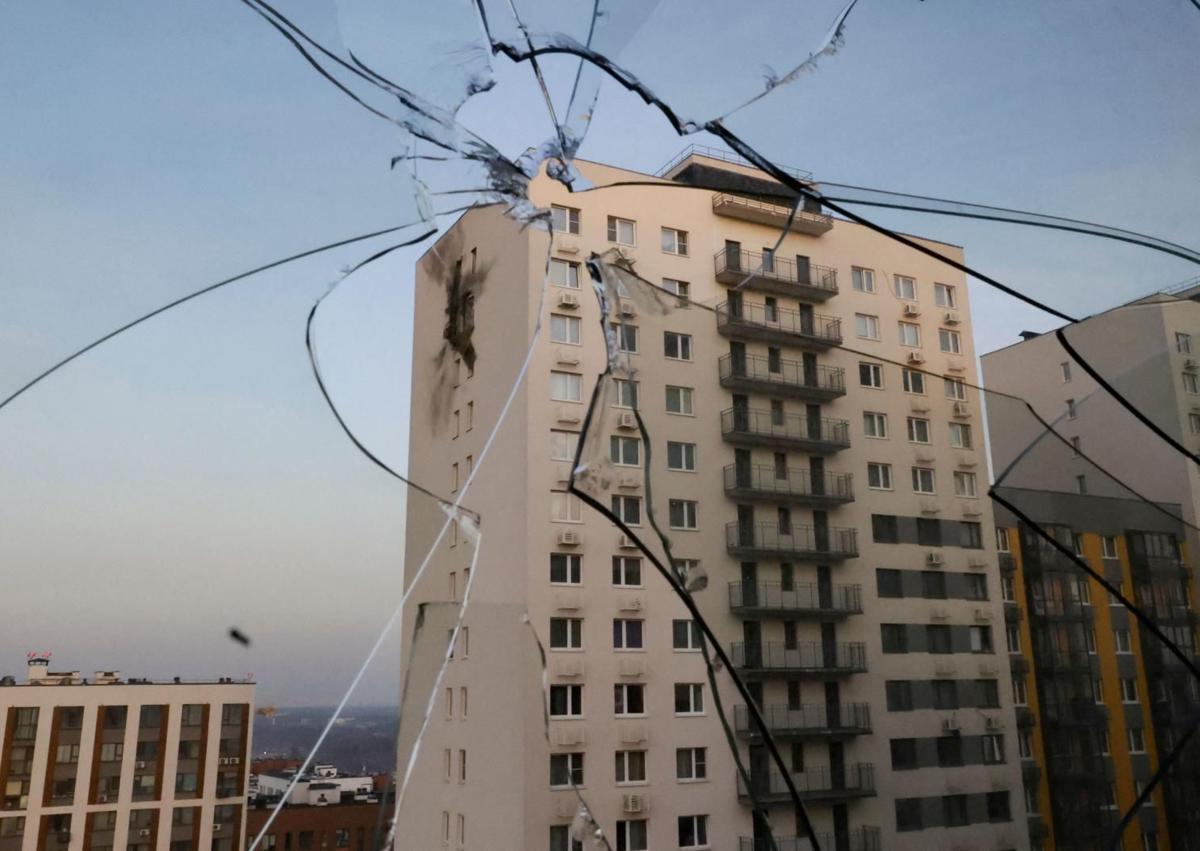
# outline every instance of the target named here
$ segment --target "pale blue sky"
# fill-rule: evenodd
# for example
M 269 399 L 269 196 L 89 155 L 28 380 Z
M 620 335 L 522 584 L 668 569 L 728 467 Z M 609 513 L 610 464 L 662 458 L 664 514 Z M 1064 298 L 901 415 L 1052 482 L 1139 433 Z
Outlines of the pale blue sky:
M 366 245 L 267 274 L 166 316 L 77 363 L 0 415 L 0 551 L 7 615 L 0 623 L 0 674 L 20 667 L 26 649 L 52 649 L 64 666 L 122 668 L 133 674 L 259 674 L 265 701 L 316 703 L 332 701 L 400 591 L 404 493 L 350 447 L 317 396 L 303 349 L 304 315 L 342 266 L 371 252 Z M 397 135 L 323 82 L 276 33 L 235 0 L 64 2 L 10 5 L 0 15 L 0 116 L 0 397 L 70 349 L 163 301 L 249 267 L 328 241 L 402 222 L 411 208 L 387 170 Z M 845 47 L 810 74 L 730 119 L 731 126 L 766 154 L 825 179 L 1079 216 L 1190 243 L 1200 242 L 1199 13 L 1186 1 L 973 4 L 863 1 L 849 23 Z M 767 63 L 780 72 L 809 53 L 840 2 L 776 3 L 752 16 L 730 17 L 723 4 L 662 3 L 618 59 L 689 115 L 707 119 L 755 93 Z M 330 299 L 321 337 L 323 367 L 352 424 L 379 455 L 405 467 L 413 249 L 388 257 Z M 868 211 L 887 225 L 965 245 L 970 264 L 1070 312 L 1089 313 L 1200 272 L 1142 249 L 1002 225 Z M 687 143 L 637 99 L 607 83 L 583 156 L 652 172 Z M 543 140 L 550 129 L 527 70 L 498 61 L 496 89 L 467 103 L 462 120 L 510 155 Z M 983 352 L 1011 342 L 1022 328 L 1048 329 L 1048 319 L 980 286 L 972 286 L 977 339 Z M 363 700 L 385 702 L 395 692 L 395 664 L 389 658 L 365 687 Z M 256 638 L 249 651 L 223 638 L 234 623 Z M 312 18 L 324 4 L 311 0 L 279 7 Z M 552 76 L 572 68 L 564 59 L 547 61 Z

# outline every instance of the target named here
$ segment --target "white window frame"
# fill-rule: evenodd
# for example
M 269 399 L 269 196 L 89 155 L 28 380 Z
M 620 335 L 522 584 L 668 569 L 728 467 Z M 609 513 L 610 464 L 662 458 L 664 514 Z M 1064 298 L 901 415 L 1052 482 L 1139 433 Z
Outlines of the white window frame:
M 675 385 L 667 385 L 665 389 L 666 409 L 667 414 L 679 416 L 694 416 L 694 388 Z M 670 402 L 672 391 L 677 391 L 677 397 L 679 410 L 671 410 Z
M 582 515 L 582 502 L 576 495 L 566 491 L 552 491 L 551 502 L 551 522 L 579 524 L 583 522 Z
M 1108 559 L 1114 559 L 1118 558 L 1117 540 L 1116 536 L 1101 536 L 1102 552 L 1102 557 Z
M 893 275 L 893 290 L 897 298 L 906 301 L 917 302 L 917 292 L 916 279 L 912 277 L 903 275 Z
M 614 717 L 646 717 L 646 705 L 645 688 L 644 684 L 638 683 L 618 683 L 614 685 Z M 630 704 L 629 694 L 636 693 L 640 690 L 641 695 L 642 711 L 636 713 L 627 711 Z M 622 703 L 626 711 L 617 713 L 616 708 L 616 693 L 620 693 L 624 695 Z
M 1129 752 L 1132 754 L 1140 754 L 1146 752 L 1145 745 L 1145 738 L 1144 729 L 1140 727 L 1132 727 L 1128 729 L 1127 738 L 1129 746 Z
M 871 439 L 878 439 L 883 440 L 888 439 L 888 431 L 887 414 L 881 412 L 863 411 L 863 428 L 865 437 Z M 869 432 L 867 427 L 868 417 L 873 424 L 872 428 L 876 433 L 873 434 Z M 882 429 L 878 428 L 882 424 Z
M 611 508 L 613 513 L 628 526 L 641 526 L 643 513 L 641 497 L 623 494 L 612 494 L 611 499 Z M 636 506 L 636 512 L 631 512 L 628 506 Z M 636 515 L 636 520 L 627 519 Z
M 579 432 L 556 429 L 551 429 L 551 460 L 573 462 L 578 451 Z
M 580 289 L 579 275 L 580 271 L 580 263 L 564 260 L 557 258 L 550 259 L 549 277 L 551 282 L 554 286 L 569 289 Z M 564 270 L 561 276 L 555 274 L 558 269 Z
M 636 247 L 636 221 L 609 215 L 607 219 L 606 235 L 609 242 L 619 245 L 631 247 Z M 629 236 L 628 240 L 624 239 L 622 233 L 622 226 L 628 226 Z
M 926 395 L 925 373 L 907 368 L 902 368 L 902 379 L 904 392 L 913 395 L 918 395 L 922 396 Z
M 1200 395 L 1200 377 L 1196 373 L 1182 372 L 1184 389 L 1189 395 Z
M 906 418 L 906 426 L 908 442 L 923 445 L 927 445 L 931 444 L 932 429 L 930 421 L 926 418 L 910 416 Z M 923 439 L 920 433 L 923 429 L 924 432 Z
M 551 205 L 551 228 L 553 232 L 580 235 L 581 209 L 560 205 Z
M 613 651 L 644 652 L 645 648 L 645 637 L 646 625 L 644 620 L 635 618 L 613 618 Z M 637 625 L 635 634 L 633 624 Z
M 966 401 L 966 384 L 962 379 L 944 378 L 944 389 L 946 398 L 956 401 Z
M 692 335 L 680 332 L 664 331 L 664 358 L 668 360 L 687 362 L 692 362 L 694 353 Z M 675 354 L 671 354 L 670 341 L 675 341 Z
M 911 467 L 913 491 L 915 494 L 928 495 L 936 495 L 936 480 L 935 473 L 933 468 L 925 467 L 915 465 Z M 928 475 L 929 490 L 924 489 L 926 474 Z
M 640 588 L 644 587 L 643 563 L 641 557 L 635 556 L 612 556 L 613 587 L 628 588 Z M 636 582 L 630 582 L 630 567 L 636 574 Z
M 661 231 L 661 246 L 663 253 L 679 256 L 688 256 L 688 232 L 674 228 L 662 226 Z
M 550 322 L 551 342 L 576 346 L 581 345 L 581 335 L 582 323 L 580 318 L 563 314 L 551 313 Z
M 960 332 L 949 329 L 939 328 L 939 347 L 942 352 L 952 354 L 958 355 L 962 354 L 961 336 Z
M 876 291 L 874 269 L 852 266 L 851 271 L 852 289 L 855 291 L 874 294 Z
M 898 322 L 899 342 L 901 346 L 912 348 L 921 348 L 921 329 L 919 325 L 915 323 L 901 321 Z
M 634 819 L 632 820 L 617 820 L 616 825 L 616 840 L 613 846 L 620 851 L 648 851 L 648 824 L 646 819 Z M 641 826 L 635 829 L 633 825 Z
M 562 651 L 583 651 L 583 618 L 573 618 L 551 617 L 547 644 L 551 650 Z M 565 635 L 566 643 L 560 646 L 554 643 L 554 622 L 560 622 L 565 624 Z
M 582 584 L 582 555 L 577 553 L 551 552 L 550 557 L 550 584 L 554 586 L 578 586 Z M 555 580 L 554 575 L 554 562 L 556 557 L 564 559 L 566 580 Z
M 670 471 L 687 472 L 696 472 L 696 459 L 697 447 L 695 443 L 679 441 L 668 441 L 666 454 L 667 464 L 666 469 Z M 674 447 L 679 457 L 680 466 L 672 466 L 672 451 Z
M 699 652 L 702 648 L 702 634 L 697 623 L 690 619 L 674 619 L 672 623 L 672 650 L 679 652 Z M 685 624 L 686 643 L 681 647 L 676 641 L 676 628 L 678 624 Z
M 956 286 L 935 282 L 934 287 L 935 301 L 935 305 L 950 310 L 957 309 Z
M 868 462 L 867 467 L 867 485 L 869 490 L 889 491 L 893 491 L 892 474 L 892 464 L 881 462 Z M 873 474 L 877 484 L 872 483 Z
M 565 753 L 550 753 L 550 789 L 564 789 L 583 788 L 585 779 L 584 770 L 584 752 L 569 752 Z M 563 783 L 554 783 L 555 762 L 565 763 L 567 781 Z
M 688 530 L 693 531 L 698 529 L 698 502 L 694 500 L 668 499 L 668 512 L 669 528 L 676 530 Z M 682 512 L 679 518 L 676 517 L 676 510 Z M 682 525 L 676 523 L 677 518 L 682 520 Z
M 969 471 L 954 471 L 953 475 L 955 491 L 956 496 L 964 498 L 977 498 L 977 478 L 976 473 Z
M 548 709 L 550 719 L 579 719 L 584 717 L 583 708 L 583 686 L 579 684 L 563 683 L 554 683 L 550 685 L 551 697 Z M 553 696 L 556 690 L 563 690 L 559 693 L 566 694 L 565 704 L 567 710 L 566 714 L 554 714 L 553 709 L 555 702 Z
M 673 706 L 675 710 L 673 714 L 677 717 L 693 717 L 705 715 L 704 683 L 675 683 Z M 681 711 L 678 707 L 679 703 L 678 699 L 681 694 L 686 694 L 688 709 Z M 687 690 L 681 692 L 681 687 Z
M 880 339 L 879 332 L 879 321 L 878 316 L 868 314 L 856 313 L 855 318 L 856 338 L 877 341 Z
M 638 786 L 647 784 L 647 751 L 640 749 L 620 750 L 615 751 L 614 769 L 615 785 L 620 786 Z M 640 757 L 640 778 L 631 778 L 631 774 L 636 773 L 632 770 L 638 761 L 636 757 Z
M 610 461 L 616 466 L 637 468 L 641 466 L 642 452 L 642 443 L 640 438 L 624 435 L 610 435 Z
M 1134 704 L 1138 703 L 1138 694 L 1136 677 L 1122 677 L 1119 681 L 1121 702 L 1127 704 Z
M 1178 353 L 1185 354 L 1192 354 L 1191 341 L 1191 335 L 1183 332 L 1175 332 L 1176 349 Z
M 620 321 L 611 323 L 612 333 L 616 341 L 618 351 L 628 354 L 637 354 L 639 350 L 639 341 L 640 335 L 639 326 Z
M 695 815 L 683 815 L 677 817 L 677 831 L 682 833 L 682 824 L 685 819 L 691 819 L 691 830 L 697 844 L 679 845 L 680 851 L 699 851 L 699 849 L 708 849 L 712 847 L 709 843 L 708 830 L 708 814 L 697 814 Z
M 951 447 L 961 449 L 973 449 L 973 438 L 970 424 L 966 423 L 950 422 L 949 427 L 950 443 Z
M 872 389 L 884 389 L 883 368 L 882 364 L 860 361 L 859 364 L 859 382 L 861 387 Z M 868 373 L 873 383 L 863 383 L 863 367 L 868 368 Z
M 550 397 L 552 401 L 581 403 L 583 394 L 583 375 L 559 370 L 551 370 Z M 566 386 L 560 388 L 555 387 L 559 380 Z M 560 392 L 565 395 L 555 395 Z
M 613 403 L 613 407 L 622 409 L 633 410 L 638 407 L 639 381 L 627 379 L 614 378 L 615 399 Z
M 689 783 L 704 782 L 708 780 L 707 771 L 707 747 L 702 747 L 676 748 L 676 781 L 682 783 Z M 679 772 L 681 756 L 681 752 L 687 752 L 687 760 L 690 774 L 682 777 Z
M 1115 652 L 1118 654 L 1132 654 L 1132 647 L 1131 634 L 1128 629 L 1120 628 L 1114 630 L 1114 636 Z

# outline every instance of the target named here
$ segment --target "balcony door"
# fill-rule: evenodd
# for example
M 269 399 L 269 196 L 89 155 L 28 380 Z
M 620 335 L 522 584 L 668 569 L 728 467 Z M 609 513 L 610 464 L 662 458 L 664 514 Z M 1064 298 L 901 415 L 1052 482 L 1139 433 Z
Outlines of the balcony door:
M 758 605 L 757 594 L 757 565 L 753 562 L 741 562 L 741 575 L 742 601 L 743 607 L 754 607 Z
M 757 621 L 747 620 L 743 622 L 743 640 L 745 648 L 745 664 L 747 668 L 762 668 L 761 624 Z
M 825 461 L 824 457 L 814 456 L 809 459 L 810 475 L 810 493 L 815 496 L 820 496 L 825 495 Z
M 753 548 L 755 544 L 755 534 L 754 509 L 752 505 L 737 505 L 738 541 L 740 547 Z
M 730 240 L 725 240 L 725 266 L 727 270 L 734 271 L 741 271 L 741 242 Z
M 819 386 L 818 373 L 818 364 L 816 355 L 810 352 L 804 352 L 802 356 L 803 382 L 806 387 L 815 388 Z
M 820 404 L 806 404 L 806 421 L 809 440 L 821 440 L 822 410 Z
M 750 450 L 743 448 L 735 448 L 735 486 L 740 489 L 747 489 L 752 487 L 752 471 L 751 454 Z
M 744 377 L 746 374 L 746 366 L 747 364 L 745 343 L 737 341 L 731 341 L 729 345 L 730 347 L 730 357 L 731 375 L 737 377 Z

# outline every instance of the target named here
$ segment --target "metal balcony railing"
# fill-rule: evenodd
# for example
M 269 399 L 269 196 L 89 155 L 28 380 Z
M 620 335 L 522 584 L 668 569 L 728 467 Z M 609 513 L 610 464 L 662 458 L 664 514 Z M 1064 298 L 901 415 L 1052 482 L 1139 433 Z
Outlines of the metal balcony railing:
M 737 642 L 732 643 L 732 659 L 735 667 L 751 670 L 804 673 L 828 674 L 865 672 L 867 668 L 865 642 L 845 642 L 828 645 L 816 641 L 799 642 L 793 647 L 789 647 L 783 642 L 759 642 L 755 643 Z
M 774 736 L 831 735 L 869 733 L 871 729 L 870 708 L 868 703 L 847 703 L 832 707 L 835 711 L 831 713 L 825 704 L 804 704 L 796 708 L 791 708 L 785 704 L 764 706 L 761 710 L 769 730 Z M 735 724 L 738 733 L 744 737 L 755 738 L 760 736 L 759 728 L 754 722 L 747 706 L 738 704 L 735 708 Z
M 790 773 L 791 779 L 801 797 L 811 799 L 868 796 L 875 794 L 873 763 L 849 763 L 839 771 L 832 771 L 827 767 L 816 767 Z M 786 800 L 791 796 L 782 774 L 773 770 L 751 775 L 750 781 L 756 797 L 761 801 Z M 748 798 L 748 791 L 740 773 L 738 779 L 739 797 Z
M 1032 602 L 1031 608 L 1033 616 L 1051 619 L 1070 619 L 1091 620 L 1093 615 L 1092 605 L 1082 602 L 1079 598 L 1040 597 L 1034 596 Z
M 825 503 L 845 503 L 854 499 L 852 474 L 827 472 L 816 478 L 805 468 L 781 468 L 768 465 L 752 465 L 748 466 L 728 465 L 724 469 L 724 487 L 727 494 L 738 497 L 760 498 L 784 502 Z
M 763 288 L 782 293 L 805 297 L 827 298 L 836 294 L 838 290 L 836 269 L 765 253 L 729 248 L 718 250 L 714 257 L 714 274 L 721 283 L 737 285 L 745 281 L 748 287 Z
M 794 213 L 791 205 L 779 200 L 770 200 L 729 193 L 720 193 L 713 196 L 712 207 L 713 213 L 743 220 L 773 225 L 781 225 L 791 222 L 790 228 L 792 232 L 820 235 L 830 230 L 833 226 L 833 219 L 831 215 L 812 210 L 798 209 Z
M 828 348 L 840 344 L 843 338 L 840 318 L 811 312 L 757 304 L 744 304 L 721 302 L 716 309 L 718 332 L 728 336 L 747 337 L 796 345 L 814 344 L 817 348 Z
M 802 526 L 793 524 L 786 529 L 781 529 L 778 522 L 741 523 L 733 521 L 726 525 L 727 550 L 733 554 L 775 556 L 816 559 L 842 559 L 858 556 L 856 529 L 851 528 Z
M 729 408 L 721 412 L 721 423 L 722 433 L 727 439 L 821 451 L 836 451 L 850 446 L 849 423 L 845 420 L 826 418 L 811 418 L 798 414 L 776 414 L 767 409 Z
M 729 601 L 732 610 L 768 611 L 784 614 L 845 615 L 862 613 L 861 585 L 834 585 L 829 588 L 826 595 L 822 595 L 819 585 L 810 583 L 795 584 L 785 590 L 780 583 L 749 583 L 737 581 L 729 583 Z
M 665 165 L 655 172 L 655 176 L 662 177 L 669 173 L 678 165 L 690 158 L 698 156 L 738 165 L 753 169 L 761 168 L 737 154 L 726 150 L 700 144 L 690 144 L 677 154 Z M 803 182 L 811 182 L 813 177 L 812 172 L 789 166 L 776 164 L 775 167 Z
M 863 826 L 840 836 L 831 832 L 818 834 L 821 851 L 838 851 L 842 849 L 849 851 L 881 851 L 880 828 Z M 813 847 L 807 837 L 785 836 L 776 836 L 771 839 L 740 836 L 739 851 L 813 851 Z
M 816 365 L 808 367 L 801 361 L 757 355 L 745 354 L 737 356 L 726 354 L 719 358 L 720 383 L 726 387 L 756 389 L 775 394 L 827 399 L 844 395 L 846 391 L 844 368 Z

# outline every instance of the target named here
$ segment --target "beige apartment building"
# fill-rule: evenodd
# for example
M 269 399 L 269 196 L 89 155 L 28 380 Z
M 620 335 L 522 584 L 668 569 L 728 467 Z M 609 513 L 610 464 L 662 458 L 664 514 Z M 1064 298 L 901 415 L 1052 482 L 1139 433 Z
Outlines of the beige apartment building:
M 239 851 L 241 847 L 255 684 L 229 680 L 210 682 L 157 682 L 121 678 L 117 671 L 99 672 L 89 679 L 76 672 L 49 672 L 47 657 L 29 658 L 27 682 L 18 684 L 12 676 L 0 680 L 0 851 Z
M 767 849 L 767 825 L 781 850 L 807 849 L 786 789 L 725 670 L 716 679 L 752 789 L 740 781 L 715 708 L 694 627 L 668 585 L 613 525 L 565 490 L 591 392 L 606 363 L 605 342 L 585 260 L 618 248 L 642 278 L 678 296 L 663 313 L 633 292 L 616 309 L 635 384 L 616 388 L 591 437 L 614 473 L 602 498 L 649 542 L 648 508 L 668 527 L 675 557 L 709 579 L 695 599 L 761 707 L 826 849 L 1028 849 L 999 584 L 995 537 L 989 504 L 967 291 L 963 275 L 865 228 L 806 208 L 779 242 L 791 206 L 787 189 L 724 152 L 691 148 L 655 177 L 595 163 L 578 163 L 592 184 L 637 183 L 572 194 L 544 175 L 532 182 L 531 200 L 552 212 L 555 232 L 520 228 L 496 206 L 467 212 L 419 262 L 416 282 L 410 476 L 455 493 L 473 469 L 540 319 L 544 328 L 516 402 L 463 504 L 481 513 L 483 538 L 469 612 L 404 810 L 401 829 L 422 847 L 574 850 L 575 784 L 615 849 Z M 436 551 L 405 623 L 414 625 L 420 604 L 461 598 L 474 547 L 456 527 Z M 444 515 L 431 501 L 413 496 L 409 508 L 406 570 L 410 581 Z M 548 651 L 549 739 L 543 722 L 540 659 L 519 636 L 524 611 Z M 636 403 L 650 435 L 647 447 L 627 412 Z M 962 248 L 919 237 L 922 242 L 961 261 Z M 639 467 L 651 456 L 652 507 Z M 548 255 L 550 283 L 538 314 Z

